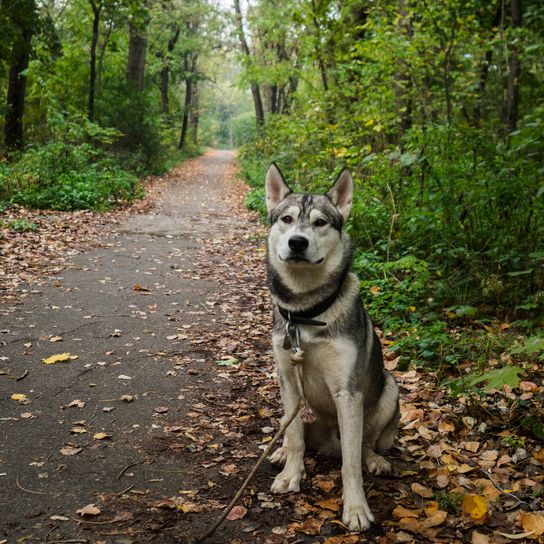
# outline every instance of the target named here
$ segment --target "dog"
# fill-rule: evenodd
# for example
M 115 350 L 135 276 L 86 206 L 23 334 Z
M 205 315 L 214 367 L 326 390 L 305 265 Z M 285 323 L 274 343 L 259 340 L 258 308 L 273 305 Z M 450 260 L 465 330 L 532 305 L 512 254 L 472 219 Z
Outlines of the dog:
M 353 181 L 348 169 L 343 171 L 326 194 L 293 193 L 278 167 L 273 163 L 266 174 L 266 203 L 270 221 L 267 257 L 269 287 L 274 308 L 274 321 L 272 341 L 285 415 L 283 421 L 296 409 L 299 401 L 295 361 L 302 365 L 301 380 L 304 396 L 312 413 L 303 415 L 301 410 L 286 430 L 282 446 L 270 456 L 271 463 L 284 463 L 284 469 L 276 476 L 271 488 L 272 493 L 297 492 L 304 474 L 304 452 L 307 447 L 329 455 L 342 454 L 343 522 L 353 531 L 366 530 L 374 520 L 363 489 L 362 466 L 363 460 L 369 472 L 377 475 L 390 473 L 390 463 L 381 455 L 393 446 L 399 419 L 399 391 L 393 376 L 384 370 L 381 346 L 370 318 L 361 303 L 358 277 L 351 271 L 352 253 L 349 237 L 344 229 L 352 207 Z

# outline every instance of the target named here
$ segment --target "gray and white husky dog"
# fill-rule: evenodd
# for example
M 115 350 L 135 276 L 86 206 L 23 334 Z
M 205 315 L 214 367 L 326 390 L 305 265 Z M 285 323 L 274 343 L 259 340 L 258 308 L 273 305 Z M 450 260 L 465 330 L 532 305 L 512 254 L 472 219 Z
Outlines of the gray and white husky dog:
M 304 395 L 315 417 L 302 417 L 300 413 L 287 428 L 283 445 L 272 454 L 271 461 L 284 464 L 283 470 L 276 476 L 271 489 L 274 493 L 300 491 L 300 480 L 304 475 L 304 454 L 306 446 L 328 454 L 342 454 L 343 522 L 352 530 L 365 530 L 375 519 L 368 505 L 363 486 L 362 460 L 370 473 L 381 474 L 391 472 L 390 464 L 381 454 L 392 446 L 396 434 L 399 415 L 399 393 L 394 377 L 384 370 L 382 352 L 370 318 L 361 303 L 358 278 L 351 270 L 351 247 L 348 235 L 343 229 L 352 208 L 353 182 L 349 172 L 344 169 L 326 195 L 292 193 L 276 164 L 271 164 L 266 177 L 266 201 L 271 225 L 267 254 L 269 285 L 274 306 L 273 348 L 277 364 L 281 395 L 287 418 L 297 407 L 298 395 L 292 351 L 303 350 L 302 365 L 302 380 Z

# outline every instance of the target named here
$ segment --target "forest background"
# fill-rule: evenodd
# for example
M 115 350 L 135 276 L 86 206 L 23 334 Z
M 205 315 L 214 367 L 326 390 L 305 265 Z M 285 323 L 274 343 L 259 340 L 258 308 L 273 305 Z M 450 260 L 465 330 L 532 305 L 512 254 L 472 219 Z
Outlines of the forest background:
M 164 171 L 207 146 L 239 148 L 242 172 L 252 188 L 246 203 L 265 215 L 263 183 L 266 167 L 275 160 L 294 189 L 324 191 L 345 165 L 353 172 L 357 188 L 349 230 L 355 246 L 354 264 L 372 317 L 386 333 L 384 341 L 399 356 L 398 369 L 421 366 L 431 371 L 456 394 L 482 400 L 494 389 L 511 388 L 535 376 L 544 357 L 544 6 L 539 0 L 442 0 L 434 2 L 339 0 L 253 0 L 249 2 L 97 0 L 1 0 L 0 5 L 0 114 L 3 136 L 0 165 L 0 202 L 4 210 L 14 207 L 105 210 L 142 196 L 141 176 Z M 541 394 L 526 401 L 515 398 L 507 410 L 512 428 L 544 440 Z M 22 231 L 34 228 L 31 222 L 2 222 L 2 228 Z

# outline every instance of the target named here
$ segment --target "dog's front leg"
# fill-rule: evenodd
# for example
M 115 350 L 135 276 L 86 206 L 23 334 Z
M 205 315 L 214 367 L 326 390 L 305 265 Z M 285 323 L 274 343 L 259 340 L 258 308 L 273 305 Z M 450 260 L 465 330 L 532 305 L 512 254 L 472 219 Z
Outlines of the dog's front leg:
M 369 528 L 370 524 L 374 521 L 374 517 L 368 505 L 363 486 L 362 471 L 363 406 L 363 396 L 361 392 L 352 393 L 342 390 L 334 396 L 339 426 L 342 455 L 343 508 L 343 522 L 348 526 L 350 530 L 359 531 Z
M 271 487 L 272 493 L 283 493 L 293 491 L 300 491 L 300 481 L 304 474 L 304 453 L 305 447 L 303 422 L 298 414 L 286 430 L 283 445 L 273 456 L 272 460 L 285 460 L 285 467 L 276 477 Z M 279 365 L 280 391 L 285 411 L 283 421 L 290 416 L 297 407 L 299 401 L 295 375 L 296 369 L 288 362 L 286 366 Z

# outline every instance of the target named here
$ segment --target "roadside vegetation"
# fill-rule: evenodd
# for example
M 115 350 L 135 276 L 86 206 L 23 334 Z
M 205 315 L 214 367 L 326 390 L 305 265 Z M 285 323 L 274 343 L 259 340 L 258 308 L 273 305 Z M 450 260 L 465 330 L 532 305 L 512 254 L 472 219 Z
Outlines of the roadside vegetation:
M 544 143 L 544 89 L 541 82 L 544 10 L 539 2 L 468 3 L 457 0 L 433 3 L 292 2 L 272 3 L 262 0 L 245 14 L 244 30 L 254 47 L 244 55 L 246 85 L 261 94 L 262 107 L 255 101 L 258 137 L 241 150 L 241 168 L 252 188 L 246 203 L 265 217 L 263 182 L 268 163 L 275 160 L 294 189 L 324 192 L 344 165 L 352 170 L 357 188 L 349 230 L 355 247 L 354 267 L 361 279 L 365 302 L 376 323 L 385 331 L 385 342 L 399 358 L 397 369 L 419 368 L 434 372 L 452 396 L 466 396 L 481 403 L 492 391 L 516 387 L 524 381 L 538 380 L 536 372 L 544 359 L 544 199 L 542 150 Z M 544 440 L 541 395 L 530 402 L 510 401 L 514 427 Z
M 8 0 L 0 4 L 0 165 L 0 207 L 20 205 L 30 208 L 64 210 L 89 209 L 101 211 L 130 202 L 144 195 L 140 179 L 146 175 L 163 173 L 186 158 L 200 153 L 207 146 L 234 147 L 239 144 L 238 133 L 247 133 L 244 127 L 254 122 L 246 113 L 251 104 L 236 86 L 238 70 L 230 53 L 228 18 L 219 5 L 202 0 L 169 3 L 97 0 L 61 3 L 26 0 Z

